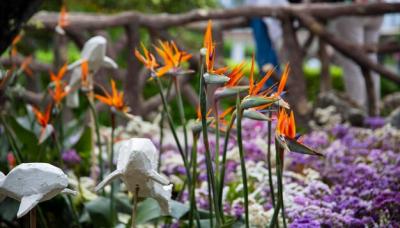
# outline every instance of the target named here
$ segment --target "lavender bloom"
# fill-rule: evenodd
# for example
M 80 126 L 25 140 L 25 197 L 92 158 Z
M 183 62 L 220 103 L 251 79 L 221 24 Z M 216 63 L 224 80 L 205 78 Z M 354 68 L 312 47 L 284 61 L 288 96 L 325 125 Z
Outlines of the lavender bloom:
M 72 167 L 79 164 L 81 161 L 81 157 L 77 154 L 76 150 L 72 149 L 71 149 L 64 151 L 62 154 L 62 159 L 65 164 L 70 167 Z
M 400 227 L 400 132 L 387 125 L 383 126 L 384 122 L 378 119 L 367 120 L 366 124 L 369 128 L 359 128 L 347 126 L 343 124 L 332 127 L 334 128 L 311 132 L 302 139 L 305 144 L 324 153 L 324 158 L 320 158 L 296 153 L 285 153 L 285 159 L 284 186 L 287 216 L 289 227 Z M 263 122 L 244 119 L 243 124 L 243 144 L 245 153 L 246 165 L 252 168 L 256 164 L 264 162 L 249 178 L 250 195 L 255 195 L 253 199 L 257 204 L 262 205 L 265 212 L 273 210 L 269 190 L 266 160 L 266 150 L 268 130 L 267 123 Z M 244 209 L 240 200 L 242 196 L 238 155 L 236 145 L 236 138 L 233 132 L 228 144 L 228 155 L 225 170 L 224 210 L 226 214 L 240 219 L 243 215 Z M 208 201 L 207 180 L 204 145 L 200 136 L 197 151 L 197 178 L 196 201 L 199 208 L 205 209 L 209 207 Z M 164 145 L 162 159 L 162 170 L 166 175 L 185 176 L 180 156 L 174 145 Z M 211 153 L 215 151 L 215 135 L 209 134 Z M 307 174 L 308 169 L 313 170 L 314 174 Z M 220 143 L 222 153 L 223 139 Z M 273 134 L 275 127 L 273 122 Z
M 380 128 L 384 126 L 386 121 L 385 120 L 384 118 L 380 117 L 367 117 L 366 119 L 365 117 L 364 124 L 368 127 L 372 127 L 370 128 L 375 129 Z

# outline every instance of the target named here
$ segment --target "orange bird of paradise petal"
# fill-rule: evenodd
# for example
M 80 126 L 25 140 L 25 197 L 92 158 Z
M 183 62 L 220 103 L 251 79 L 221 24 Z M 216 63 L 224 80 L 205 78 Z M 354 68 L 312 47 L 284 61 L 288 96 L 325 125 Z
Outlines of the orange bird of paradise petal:
M 231 72 L 227 75 L 230 79 L 226 84 L 225 86 L 228 87 L 232 87 L 237 85 L 243 77 L 244 75 L 243 69 L 244 65 L 244 62 L 242 62 L 242 63 L 233 68 Z
M 68 16 L 67 7 L 64 5 L 62 5 L 60 11 L 58 22 L 58 26 L 62 28 L 64 28 L 69 25 Z
M 255 62 L 254 60 L 255 56 L 254 58 L 254 54 L 253 52 L 251 63 L 250 73 L 249 80 L 249 94 L 253 94 L 252 93 L 254 86 L 254 62 Z
M 269 70 L 259 82 L 254 86 L 252 92 L 251 90 L 251 95 L 257 95 L 263 87 L 264 85 L 271 76 L 273 74 L 274 70 L 272 69 L 270 70 Z
M 286 85 L 287 80 L 289 75 L 290 69 L 289 65 L 286 65 L 280 81 L 276 95 L 277 96 L 279 96 L 283 91 Z
M 214 69 L 215 53 L 215 45 L 212 38 L 212 23 L 210 19 L 208 22 L 204 37 L 203 46 L 206 50 L 205 61 L 207 72 L 211 74 L 218 74 L 216 75 L 224 74 L 228 69 L 228 67 L 224 67 L 216 69 Z
M 178 48 L 175 43 L 176 42 L 170 41 L 171 42 L 164 41 L 166 42 L 159 41 L 159 47 L 155 46 L 156 51 L 163 60 L 164 64 L 164 66 L 159 69 L 158 74 L 162 75 L 166 73 L 169 69 L 180 67 L 182 63 L 188 61 L 192 56 L 192 55 L 178 49 Z
M 29 56 L 22 61 L 24 62 L 22 62 L 20 67 L 23 72 L 30 77 L 34 76 L 33 75 L 33 72 L 31 68 L 28 66 L 31 64 L 32 60 L 32 56 Z
M 57 81 L 61 81 L 63 78 L 67 70 L 67 64 L 64 64 L 60 70 L 58 72 L 56 76 L 53 72 L 50 72 L 50 78 L 52 82 Z
M 202 117 L 200 106 L 197 106 L 196 110 L 197 116 L 197 120 L 200 121 Z M 206 114 L 206 120 L 212 112 L 212 108 L 210 108 Z
M 135 49 L 134 54 L 139 61 L 143 63 L 146 68 L 153 71 L 155 68 L 159 66 L 154 55 L 147 50 L 143 43 L 141 43 L 141 47 L 143 52 L 143 55 L 140 53 L 138 49 Z
M 49 90 L 49 92 L 52 98 L 56 105 L 60 105 L 62 101 L 68 94 L 68 92 L 66 91 L 64 83 L 61 81 L 57 81 L 59 80 L 55 81 L 54 80 L 55 86 L 54 90 Z
M 39 110 L 40 109 L 34 106 L 32 108 L 34 109 L 32 109 L 35 115 L 37 121 L 42 128 L 42 132 L 46 128 L 49 123 L 51 114 L 52 106 L 53 105 L 49 104 L 48 105 L 45 112 L 44 113 Z
M 290 139 L 295 139 L 296 135 L 296 131 L 295 120 L 293 111 L 292 110 L 289 116 L 285 110 L 286 109 L 281 109 L 279 113 L 277 125 L 277 131 L 279 134 L 284 136 Z
M 111 95 L 105 90 L 103 88 L 105 96 L 96 94 L 95 97 L 97 99 L 101 102 L 111 107 L 113 107 L 117 110 L 122 112 L 126 112 L 128 111 L 128 107 L 125 104 L 123 99 L 124 95 L 124 93 L 123 92 L 119 92 L 116 88 L 116 85 L 114 80 L 111 80 L 111 83 L 112 91 Z
M 22 36 L 23 35 L 19 34 L 17 35 L 13 38 L 12 43 L 13 46 L 17 45 L 17 43 L 19 43 L 22 38 Z
M 83 86 L 87 86 L 88 84 L 89 67 L 88 60 L 84 59 L 81 64 L 81 82 Z

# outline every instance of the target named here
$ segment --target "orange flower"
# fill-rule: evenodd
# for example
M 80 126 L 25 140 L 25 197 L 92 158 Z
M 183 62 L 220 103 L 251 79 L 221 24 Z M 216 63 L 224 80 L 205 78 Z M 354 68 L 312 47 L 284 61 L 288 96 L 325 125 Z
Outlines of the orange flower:
M 62 68 L 58 71 L 57 75 L 56 75 L 52 72 L 50 72 L 50 78 L 52 82 L 57 81 L 61 81 L 65 74 L 67 70 L 67 66 L 65 63 Z
M 19 34 L 15 36 L 12 41 L 12 45 L 14 46 L 18 43 L 19 43 L 22 38 L 22 36 L 23 35 Z
M 159 47 L 156 46 L 155 48 L 160 57 L 163 59 L 164 65 L 157 70 L 157 76 L 162 76 L 169 71 L 174 68 L 176 68 L 180 67 L 182 63 L 188 61 L 192 56 L 192 55 L 186 52 L 179 50 L 175 43 L 176 42 L 170 41 L 171 42 L 165 41 L 166 42 L 159 41 Z
M 69 25 L 68 18 L 68 14 L 67 9 L 65 5 L 62 5 L 60 11 L 58 22 L 58 24 L 57 25 L 62 28 L 64 28 Z
M 197 116 L 197 121 L 201 121 L 202 115 L 201 111 L 200 106 L 197 106 L 196 110 Z M 212 109 L 210 108 L 207 113 L 206 116 L 206 120 L 212 112 Z
M 32 56 L 28 56 L 28 57 L 24 59 L 20 67 L 22 71 L 24 71 L 26 75 L 29 75 L 27 76 L 31 77 L 33 76 L 33 72 L 31 68 L 30 70 L 29 64 L 30 65 L 32 61 Z
M 22 36 L 23 35 L 19 34 L 15 36 L 12 41 L 11 46 L 11 51 L 10 55 L 13 57 L 16 57 L 17 53 L 18 53 L 16 45 L 19 43 L 22 38 Z
M 206 56 L 205 54 L 207 72 L 211 74 L 215 74 L 220 75 L 218 74 L 223 74 L 227 71 L 228 67 L 218 68 L 220 69 L 214 69 L 215 53 L 215 44 L 213 43 L 212 36 L 212 24 L 211 20 L 209 20 L 204 37 L 203 46 L 206 50 Z
M 138 60 L 144 64 L 146 68 L 152 71 L 154 71 L 155 68 L 159 66 L 159 65 L 156 60 L 156 59 L 153 54 L 149 52 L 143 44 L 142 42 L 141 45 L 143 52 L 143 56 L 136 48 L 134 52 L 134 53 Z
M 277 133 L 281 135 L 290 139 L 295 139 L 296 137 L 296 129 L 294 115 L 292 110 L 289 116 L 285 110 L 286 109 L 281 109 L 279 113 L 278 121 L 277 126 Z
M 243 69 L 244 65 L 244 62 L 242 62 L 242 63 L 233 68 L 231 72 L 227 75 L 230 79 L 225 85 L 225 87 L 231 87 L 236 86 L 243 77 L 244 75 Z
M 84 59 L 81 64 L 81 82 L 83 86 L 88 86 L 88 81 L 89 69 L 88 60 Z
M 124 95 L 124 93 L 123 92 L 119 92 L 116 88 L 116 85 L 114 80 L 111 80 L 112 92 L 111 96 L 106 90 L 104 90 L 105 96 L 99 95 L 96 94 L 95 97 L 101 102 L 111 107 L 113 107 L 117 110 L 119 111 L 126 112 L 128 111 L 128 107 L 125 104 L 123 99 Z
M 33 111 L 35 115 L 37 121 L 40 125 L 42 128 L 42 132 L 43 132 L 49 123 L 52 109 L 52 105 L 50 104 L 48 104 L 48 105 L 45 112 L 44 113 L 40 111 L 37 107 L 33 107 Z
M 264 85 L 271 76 L 274 71 L 273 70 L 269 70 L 264 76 L 258 83 L 254 84 L 254 54 L 253 54 L 251 66 L 251 69 L 249 83 L 249 95 L 254 96 L 258 95 L 260 91 L 263 87 Z
M 64 98 L 65 97 L 66 97 L 68 93 L 65 88 L 64 82 L 57 80 L 53 82 L 55 83 L 55 85 L 54 92 L 53 90 L 49 90 L 49 92 L 53 100 L 57 106 L 59 106 Z
M 283 90 L 285 87 L 288 77 L 290 70 L 289 65 L 286 65 L 279 84 L 278 89 L 276 93 L 276 96 L 280 96 L 280 95 L 283 91 Z

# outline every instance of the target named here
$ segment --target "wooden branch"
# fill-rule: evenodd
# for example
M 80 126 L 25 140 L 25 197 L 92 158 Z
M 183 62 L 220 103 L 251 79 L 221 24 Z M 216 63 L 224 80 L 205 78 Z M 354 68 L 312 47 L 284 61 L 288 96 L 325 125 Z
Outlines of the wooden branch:
M 132 114 L 140 115 L 144 114 L 142 111 L 143 99 L 142 95 L 141 90 L 137 81 L 137 72 L 139 72 L 140 67 L 139 62 L 133 54 L 129 54 L 127 58 L 127 72 L 125 78 L 124 89 L 129 107 L 132 109 Z M 125 31 L 127 38 L 127 50 L 134 50 L 138 45 L 140 41 L 138 24 L 133 19 L 133 22 L 125 27 Z
M 291 70 L 287 85 L 289 93 L 288 94 L 288 100 L 295 112 L 299 123 L 304 123 L 303 126 L 306 125 L 304 121 L 310 113 L 311 109 L 310 105 L 308 103 L 306 95 L 306 84 L 302 66 L 303 64 L 303 58 L 300 46 L 297 39 L 296 34 L 294 30 L 292 20 L 290 17 L 287 17 L 282 20 L 283 33 L 285 34 L 283 37 L 284 41 L 284 45 L 286 52 L 285 54 L 289 61 Z
M 374 85 L 372 78 L 371 73 L 368 68 L 362 67 L 361 66 L 361 70 L 363 74 L 365 81 L 366 92 L 368 101 L 367 103 L 368 105 L 367 109 L 370 116 L 377 116 L 378 114 L 379 109 L 377 108 L 379 107 L 377 99 L 376 100 Z
M 383 66 L 372 60 L 368 57 L 366 53 L 361 46 L 353 44 L 345 40 L 340 39 L 335 35 L 325 30 L 323 25 L 313 18 L 303 13 L 295 13 L 295 14 L 303 24 L 308 29 L 332 46 L 341 53 L 352 60 L 356 63 L 361 66 L 372 70 L 384 77 L 395 82 L 400 83 L 400 76 L 394 73 Z
M 195 10 L 180 14 L 145 14 L 133 11 L 129 12 L 124 12 L 112 15 L 97 14 L 91 13 L 69 13 L 70 26 L 85 29 L 103 29 L 111 27 L 127 25 L 135 21 L 141 26 L 150 27 L 157 29 L 164 29 L 175 26 L 188 24 L 194 22 L 212 19 L 216 20 L 238 18 L 238 17 L 247 18 L 262 16 L 278 17 L 279 18 L 289 15 L 293 12 L 302 13 L 320 18 L 332 18 L 345 15 L 361 16 L 370 15 L 379 15 L 387 13 L 391 13 L 400 12 L 400 3 L 381 3 L 359 4 L 349 4 L 345 3 L 329 4 L 324 3 L 320 4 L 300 4 L 274 7 L 268 6 L 250 6 L 228 9 L 207 10 L 203 9 Z M 39 28 L 38 24 L 47 29 L 54 29 L 57 24 L 58 18 L 58 13 L 42 11 L 33 17 L 29 26 Z
M 321 65 L 320 87 L 320 93 L 325 93 L 331 90 L 332 89 L 330 73 L 329 68 L 330 63 L 328 53 L 327 53 L 325 41 L 324 41 L 321 39 L 319 39 L 319 47 L 318 54 L 320 59 Z
M 400 52 L 400 46 L 399 42 L 391 41 L 393 42 L 387 42 L 380 44 L 370 45 L 372 44 L 364 45 L 363 48 L 364 50 L 369 53 L 376 53 L 383 54 Z
M 32 61 L 29 65 L 29 66 L 33 71 L 33 72 L 37 71 L 42 72 L 48 72 L 54 70 L 54 69 L 51 65 L 43 63 L 38 62 L 34 59 L 32 59 Z M 0 64 L 6 66 L 6 67 L 10 67 L 13 65 L 11 64 L 21 65 L 24 60 L 24 57 L 20 56 L 16 56 L 18 57 L 14 57 L 11 61 L 11 59 L 7 57 L 0 58 Z

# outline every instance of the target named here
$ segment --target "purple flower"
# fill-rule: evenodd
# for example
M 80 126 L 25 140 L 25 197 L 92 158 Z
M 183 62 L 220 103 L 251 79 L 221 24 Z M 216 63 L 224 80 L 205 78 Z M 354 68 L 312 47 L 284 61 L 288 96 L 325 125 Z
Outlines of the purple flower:
M 380 117 L 368 117 L 364 119 L 364 125 L 368 127 L 372 127 L 370 128 L 375 129 L 380 128 L 384 126 L 386 121 L 385 120 L 384 118 Z
M 62 154 L 62 159 L 64 163 L 70 167 L 72 167 L 79 164 L 81 162 L 81 158 L 77 153 L 75 149 L 71 149 L 64 151 Z

